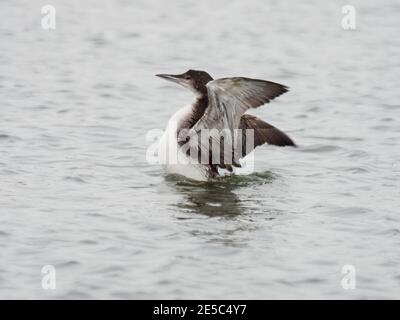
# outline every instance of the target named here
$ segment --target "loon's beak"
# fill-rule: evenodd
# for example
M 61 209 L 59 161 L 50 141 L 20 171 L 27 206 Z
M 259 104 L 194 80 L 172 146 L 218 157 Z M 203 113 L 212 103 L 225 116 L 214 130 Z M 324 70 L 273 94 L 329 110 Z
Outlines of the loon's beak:
M 165 79 L 169 81 L 181 84 L 184 82 L 184 78 L 183 80 L 182 75 L 163 74 L 162 74 L 157 74 L 155 75 L 161 78 Z

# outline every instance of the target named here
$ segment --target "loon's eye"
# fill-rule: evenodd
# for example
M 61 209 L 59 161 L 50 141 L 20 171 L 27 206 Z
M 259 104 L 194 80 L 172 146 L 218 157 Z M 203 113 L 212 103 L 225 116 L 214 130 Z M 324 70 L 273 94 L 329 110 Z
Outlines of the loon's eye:
M 185 77 L 186 80 L 189 80 L 190 78 L 189 74 L 188 76 L 187 74 Z

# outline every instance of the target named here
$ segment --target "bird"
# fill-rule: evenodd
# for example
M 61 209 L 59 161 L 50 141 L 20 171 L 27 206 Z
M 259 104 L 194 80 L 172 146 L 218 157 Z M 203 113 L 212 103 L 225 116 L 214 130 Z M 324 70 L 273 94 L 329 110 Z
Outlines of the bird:
M 285 133 L 272 125 L 253 115 L 245 114 L 247 110 L 264 105 L 289 90 L 287 86 L 270 81 L 241 77 L 229 77 L 214 79 L 205 71 L 191 69 L 181 74 L 155 74 L 161 78 L 176 83 L 191 91 L 195 97 L 192 103 L 178 110 L 169 120 L 165 131 L 158 143 L 158 155 L 160 163 L 164 164 L 168 173 L 180 175 L 193 180 L 205 181 L 218 178 L 228 173 L 235 173 L 241 166 L 240 160 L 250 153 L 257 147 L 266 143 L 282 147 L 287 146 L 296 147 L 294 141 Z

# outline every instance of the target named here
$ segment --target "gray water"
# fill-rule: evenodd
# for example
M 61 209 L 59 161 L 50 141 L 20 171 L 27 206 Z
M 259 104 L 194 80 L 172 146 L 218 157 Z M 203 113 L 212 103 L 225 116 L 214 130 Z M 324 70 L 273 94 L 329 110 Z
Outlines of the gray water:
M 325 299 L 400 298 L 400 214 L 399 210 L 400 148 L 400 92 L 399 88 L 400 66 L 400 6 L 397 1 L 350 1 L 357 11 L 356 30 L 344 30 L 341 25 L 343 1 L 195 1 L 72 1 L 50 0 L 57 11 L 56 30 L 43 30 L 41 25 L 43 1 L 1 0 L 0 8 L 0 298 L 92 299 L 151 298 Z M 300 145 L 298 149 L 264 146 L 257 149 L 255 171 L 252 175 L 225 178 L 218 182 L 200 183 L 166 175 L 160 167 L 146 162 L 146 133 L 153 129 L 163 129 L 172 113 L 192 100 L 191 93 L 155 77 L 155 73 L 180 73 L 190 68 L 208 70 L 214 77 L 241 76 L 261 78 L 288 85 L 292 90 L 271 103 L 252 112 L 287 132 Z M 54 266 L 56 273 L 56 290 L 42 288 L 42 267 L 46 265 Z M 342 268 L 348 264 L 355 270 L 355 286 L 344 290 Z

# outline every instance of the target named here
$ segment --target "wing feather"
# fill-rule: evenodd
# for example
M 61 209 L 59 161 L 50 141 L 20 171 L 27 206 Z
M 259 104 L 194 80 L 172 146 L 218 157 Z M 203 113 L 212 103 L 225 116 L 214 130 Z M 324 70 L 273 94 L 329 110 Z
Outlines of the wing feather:
M 239 127 L 242 131 L 242 154 L 245 155 L 251 152 L 255 148 L 260 145 L 267 143 L 269 144 L 283 147 L 284 146 L 289 146 L 296 147 L 296 145 L 290 137 L 282 131 L 268 123 L 256 117 L 251 115 L 246 114 L 242 116 Z M 254 148 L 252 149 L 246 150 L 246 130 L 253 129 L 254 131 Z
M 235 149 L 237 138 L 234 131 L 239 128 L 242 115 L 249 109 L 258 107 L 269 102 L 273 99 L 288 91 L 288 87 L 277 83 L 263 80 L 240 77 L 234 77 L 232 78 L 223 78 L 211 81 L 207 85 L 207 89 L 209 101 L 208 106 L 204 114 L 194 126 L 190 130 L 192 136 L 196 135 L 198 136 L 207 132 L 208 139 L 200 139 L 194 154 L 198 157 L 198 154 L 204 152 L 219 153 L 220 157 L 216 165 L 222 167 L 228 165 L 241 166 L 238 162 Z M 221 145 L 221 134 L 222 130 L 226 136 L 222 147 Z M 212 146 L 210 151 L 209 147 L 210 142 Z

